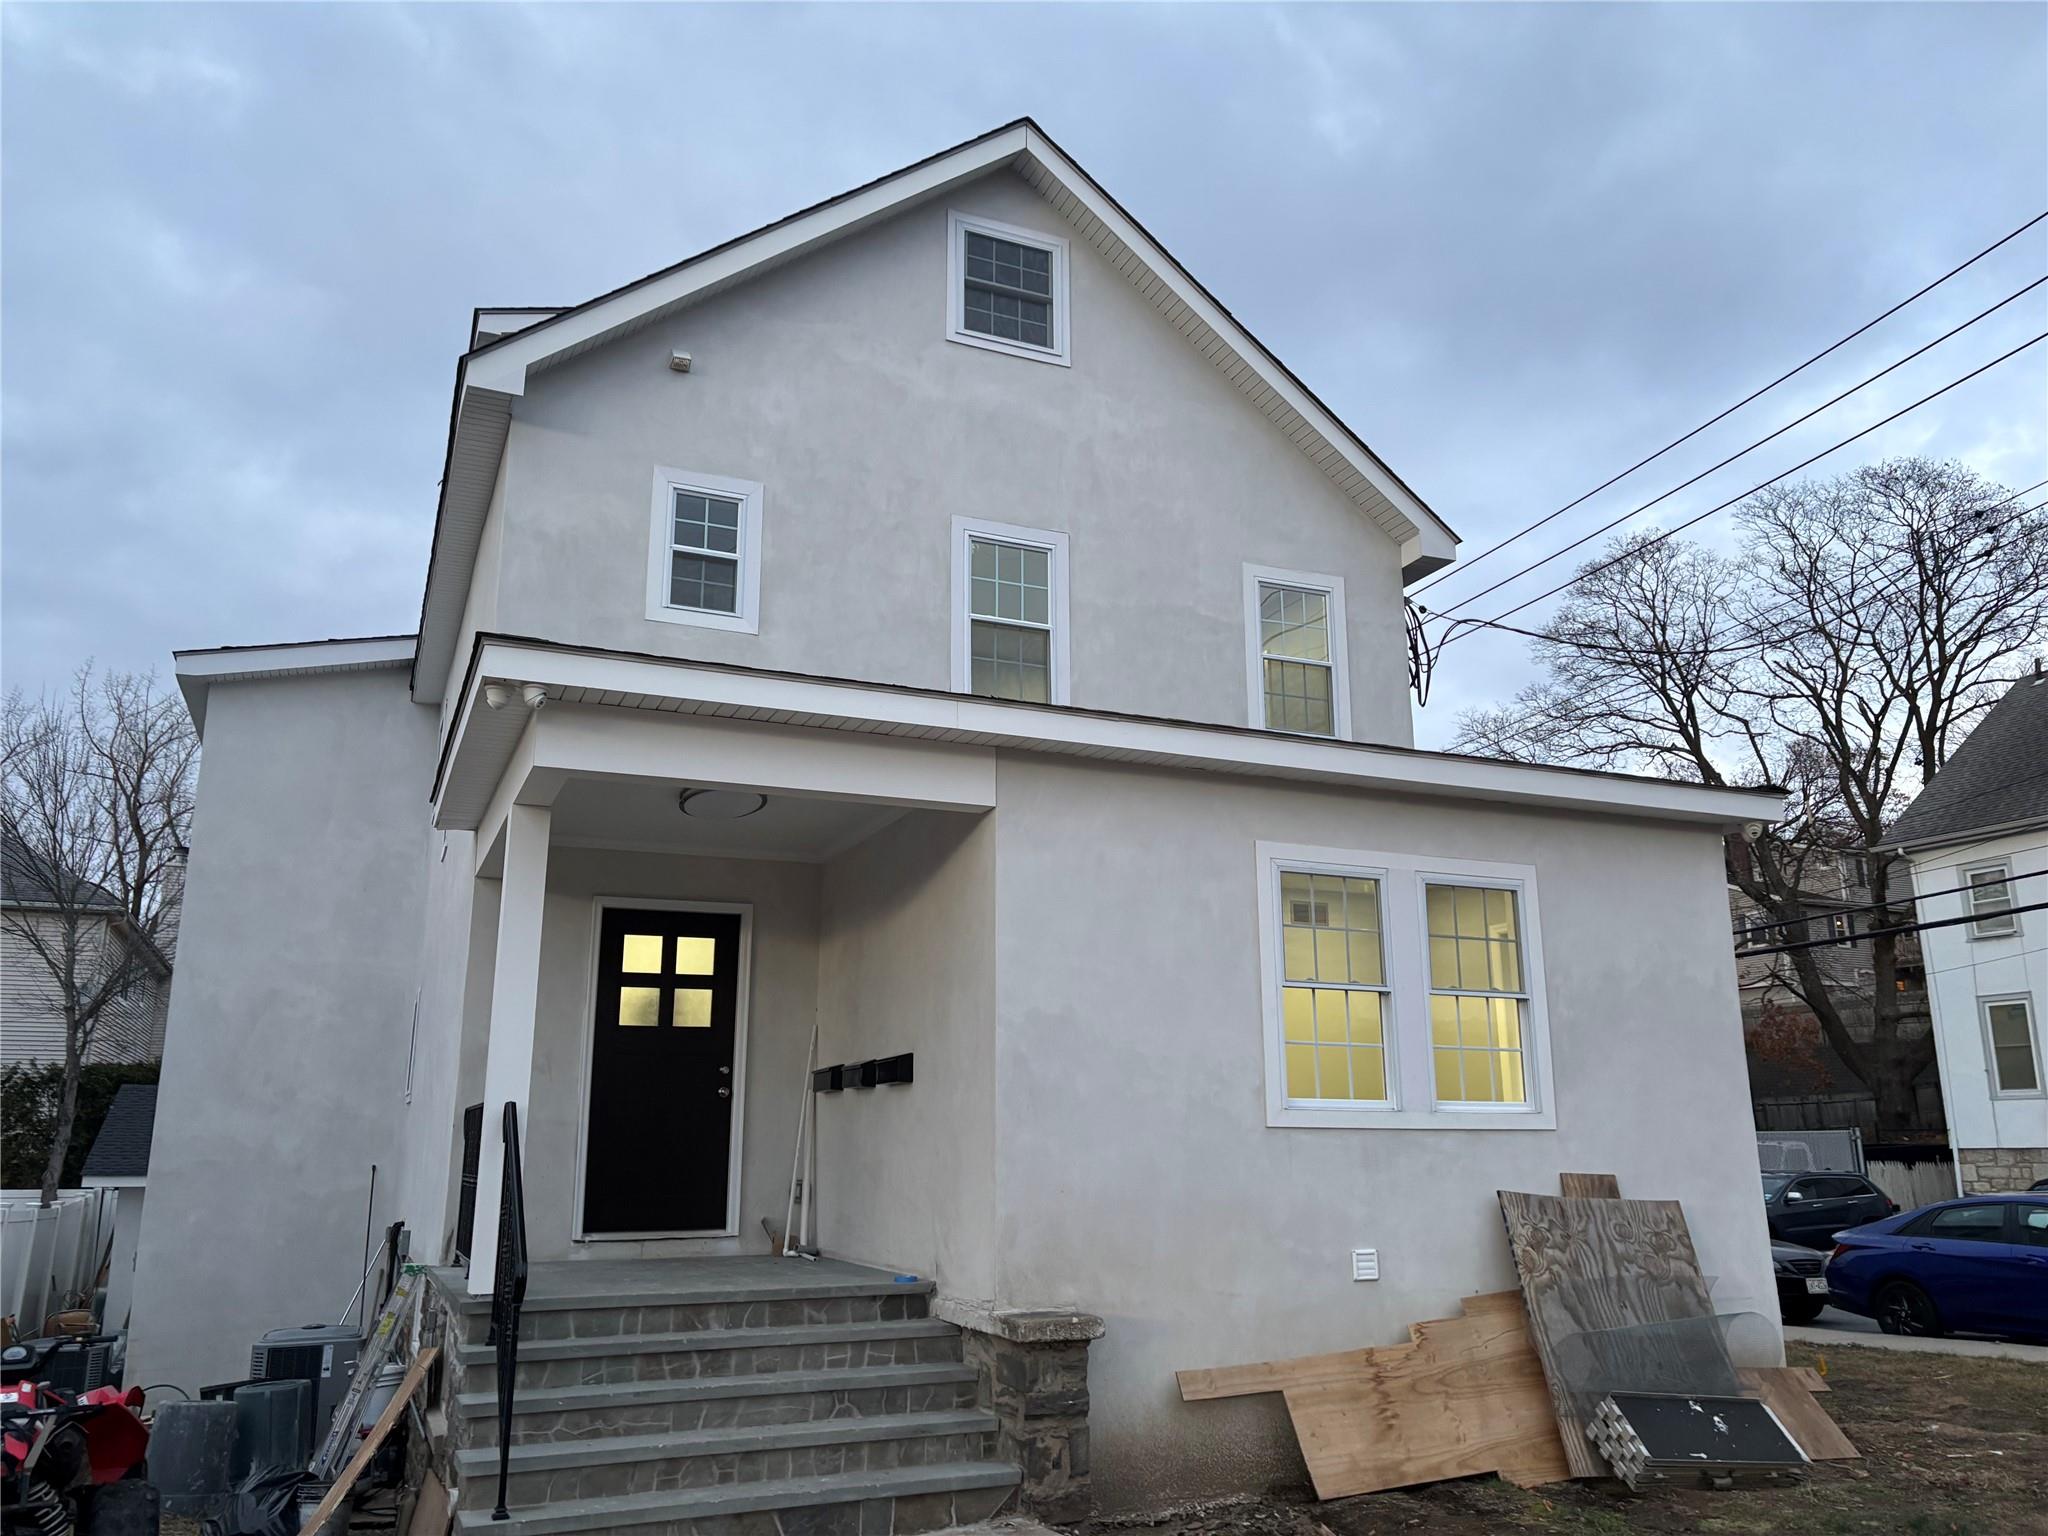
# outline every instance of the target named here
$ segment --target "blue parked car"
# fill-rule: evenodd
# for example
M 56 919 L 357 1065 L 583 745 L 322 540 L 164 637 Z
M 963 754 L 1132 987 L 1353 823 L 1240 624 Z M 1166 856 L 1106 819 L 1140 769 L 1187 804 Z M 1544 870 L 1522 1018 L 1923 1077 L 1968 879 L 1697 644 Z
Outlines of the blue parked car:
M 2027 1340 L 2048 1339 L 2048 1193 L 1984 1195 L 1944 1202 L 1838 1233 L 1825 1269 L 1830 1304 L 1876 1320 L 1883 1331 L 1894 1334 L 1939 1335 L 1951 1332 L 1983 1333 Z

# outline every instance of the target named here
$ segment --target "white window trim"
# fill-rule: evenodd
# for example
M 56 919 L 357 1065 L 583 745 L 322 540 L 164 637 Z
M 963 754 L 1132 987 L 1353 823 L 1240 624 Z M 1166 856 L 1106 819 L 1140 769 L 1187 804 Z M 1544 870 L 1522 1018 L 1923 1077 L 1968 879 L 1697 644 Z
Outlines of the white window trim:
M 1528 866 L 1261 841 L 1255 844 L 1260 973 L 1268 1127 L 1291 1128 L 1551 1130 L 1556 1128 L 1535 869 Z M 1385 1106 L 1290 1102 L 1286 1094 L 1281 999 L 1284 976 L 1279 926 L 1282 870 L 1357 876 L 1381 880 L 1382 942 L 1389 996 L 1384 1013 L 1390 1103 Z M 1524 981 L 1528 997 L 1524 1025 L 1524 1076 L 1530 1099 L 1527 1105 L 1437 1104 L 1430 1047 L 1426 888 L 1429 882 L 1490 886 L 1517 891 L 1521 917 Z
M 1960 869 L 1964 910 L 1973 919 L 1968 925 L 1968 936 L 1972 941 L 2004 939 L 2016 936 L 2020 932 L 2019 915 L 2009 909 L 2014 905 L 2013 876 L 2010 861 L 1993 860 Z M 1980 884 L 1986 886 L 1997 884 L 2003 887 L 2007 908 L 1978 919 L 1975 890 Z M 1977 877 L 1991 874 L 1998 876 L 1995 881 L 1979 881 Z
M 2031 994 L 2026 992 L 1982 996 L 1978 1002 L 1988 1088 L 1992 1098 L 2026 1100 L 2048 1097 L 2048 1076 L 2044 1076 L 2041 1037 Z M 2029 1046 L 2033 1056 L 2036 1085 L 2033 1089 L 2008 1090 L 2000 1087 L 1995 1046 L 1991 1025 L 1992 1006 L 2019 1004 L 2024 1011 Z
M 957 694 L 971 693 L 970 539 L 979 537 L 1048 550 L 1051 587 L 1048 605 L 1050 628 L 1051 702 L 1059 706 L 1071 703 L 1068 582 L 1069 569 L 1068 538 L 1065 533 L 955 515 L 952 519 L 951 599 L 952 631 L 951 689 Z
M 657 467 L 654 472 L 649 537 L 646 617 L 650 620 L 751 634 L 759 633 L 760 555 L 765 496 L 761 482 L 667 467 Z M 675 606 L 669 603 L 673 497 L 677 491 L 690 491 L 741 502 L 736 592 L 737 612 L 728 614 Z
M 1247 722 L 1251 727 L 1312 740 L 1351 740 L 1352 730 L 1347 628 L 1342 577 L 1248 564 L 1243 565 L 1244 616 L 1246 647 Z M 1259 589 L 1262 583 L 1323 592 L 1327 597 L 1331 652 L 1334 735 L 1326 738 L 1313 733 L 1285 731 L 1266 725 L 1265 713 L 1264 662 L 1260 616 Z
M 948 248 L 947 339 L 965 345 L 1061 366 L 1071 366 L 1071 307 L 1069 302 L 1068 243 L 1064 238 L 951 210 L 948 219 Z M 1044 348 L 969 331 L 964 324 L 965 238 L 970 231 L 1047 250 L 1051 255 L 1051 275 L 1054 347 Z

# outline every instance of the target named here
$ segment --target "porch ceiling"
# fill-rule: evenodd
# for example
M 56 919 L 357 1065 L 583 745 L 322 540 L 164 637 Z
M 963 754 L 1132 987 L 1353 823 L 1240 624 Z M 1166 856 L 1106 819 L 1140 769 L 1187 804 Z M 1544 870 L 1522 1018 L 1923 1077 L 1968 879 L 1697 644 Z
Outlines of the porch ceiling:
M 679 809 L 677 784 L 657 781 L 617 781 L 571 778 L 554 800 L 551 841 L 558 846 L 612 848 L 702 856 L 727 856 L 816 862 L 859 842 L 902 814 L 899 807 L 788 795 L 771 795 L 758 813 L 740 820 L 707 820 L 684 815 Z

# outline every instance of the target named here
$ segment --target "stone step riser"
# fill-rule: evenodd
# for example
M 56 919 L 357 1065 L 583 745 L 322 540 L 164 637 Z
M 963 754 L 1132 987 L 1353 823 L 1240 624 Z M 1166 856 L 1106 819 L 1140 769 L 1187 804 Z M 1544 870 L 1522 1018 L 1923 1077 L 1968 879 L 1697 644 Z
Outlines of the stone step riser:
M 515 1411 L 512 1423 L 513 1445 L 549 1443 L 570 1439 L 595 1441 L 606 1435 L 651 1435 L 715 1428 L 810 1422 L 819 1420 L 974 1408 L 977 1397 L 975 1381 L 795 1392 L 534 1412 Z M 495 1416 L 457 1416 L 450 1427 L 459 1447 L 495 1446 L 498 1438 Z
M 612 1338 L 624 1334 L 650 1334 L 725 1329 L 921 1319 L 928 1315 L 928 1297 L 922 1291 L 908 1291 L 840 1297 L 754 1301 L 743 1300 L 621 1306 L 529 1308 L 522 1313 L 520 1339 Z M 459 1343 L 486 1344 L 490 1323 L 488 1311 L 465 1311 L 458 1315 Z
M 963 1349 L 958 1334 L 937 1337 L 863 1340 L 653 1352 L 554 1360 L 519 1360 L 514 1381 L 517 1388 L 537 1390 L 572 1386 L 679 1380 L 870 1366 L 961 1363 Z M 498 1379 L 495 1363 L 462 1365 L 457 1389 L 463 1392 L 495 1392 Z
M 507 1505 L 515 1511 L 567 1500 L 741 1484 L 785 1478 L 954 1464 L 987 1459 L 995 1453 L 994 1432 L 918 1436 L 884 1440 L 605 1463 L 602 1440 L 592 1444 L 593 1462 L 573 1467 L 513 1471 L 507 1483 Z M 495 1505 L 496 1473 L 467 1473 L 457 1501 L 462 1509 L 488 1509 Z

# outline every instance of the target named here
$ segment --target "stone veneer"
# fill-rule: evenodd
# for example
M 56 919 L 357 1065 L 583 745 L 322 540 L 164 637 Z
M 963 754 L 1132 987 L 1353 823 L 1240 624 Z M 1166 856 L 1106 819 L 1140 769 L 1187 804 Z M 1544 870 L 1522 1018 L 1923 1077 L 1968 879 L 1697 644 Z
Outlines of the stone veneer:
M 1024 1479 L 1017 1493 L 1022 1512 L 1044 1519 L 1071 1523 L 1091 1514 L 1087 1366 L 1088 1345 L 1104 1333 L 1102 1318 L 1069 1309 L 999 1309 L 939 1296 L 930 1311 L 963 1330 L 963 1359 L 979 1372 L 980 1399 L 998 1418 L 998 1455 L 1021 1466 Z
M 1961 1148 L 1956 1152 L 1963 1188 L 1968 1194 L 2029 1190 L 2038 1180 L 2048 1179 L 2048 1147 L 2029 1148 Z

